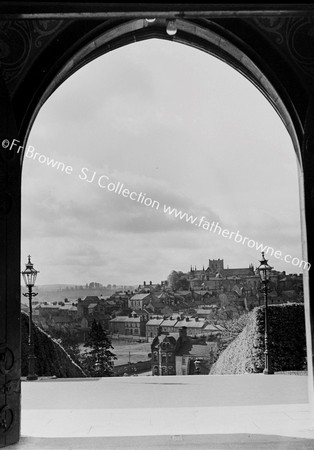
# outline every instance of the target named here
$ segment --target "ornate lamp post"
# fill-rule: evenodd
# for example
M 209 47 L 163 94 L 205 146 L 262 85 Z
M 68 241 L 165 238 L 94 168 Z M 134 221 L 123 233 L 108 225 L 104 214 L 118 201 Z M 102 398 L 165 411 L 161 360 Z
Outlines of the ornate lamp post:
M 34 269 L 31 260 L 31 256 L 28 256 L 28 262 L 25 269 L 22 273 L 23 278 L 26 286 L 28 288 L 28 292 L 22 294 L 29 298 L 29 327 L 28 344 L 29 348 L 28 363 L 28 371 L 27 380 L 37 380 L 38 376 L 35 373 L 35 362 L 36 358 L 34 354 L 34 346 L 32 328 L 32 298 L 38 294 L 32 292 L 32 288 L 34 287 L 37 275 L 39 272 Z
M 261 280 L 263 286 L 262 291 L 264 294 L 264 299 L 265 303 L 264 307 L 265 311 L 265 332 L 264 336 L 265 350 L 264 352 L 265 356 L 265 364 L 263 372 L 265 374 L 274 374 L 271 364 L 271 356 L 269 352 L 268 345 L 268 331 L 269 333 L 268 324 L 268 287 L 270 276 L 271 270 L 274 268 L 268 265 L 268 260 L 266 260 L 264 256 L 264 252 L 262 252 L 262 260 L 260 260 L 260 265 L 257 269 L 259 273 Z

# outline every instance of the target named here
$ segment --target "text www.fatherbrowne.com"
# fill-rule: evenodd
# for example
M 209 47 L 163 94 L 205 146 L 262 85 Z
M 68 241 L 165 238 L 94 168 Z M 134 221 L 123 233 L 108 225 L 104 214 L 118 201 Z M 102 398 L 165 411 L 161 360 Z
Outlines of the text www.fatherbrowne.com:
M 300 268 L 310 270 L 311 264 L 290 255 L 285 255 L 279 250 L 275 250 L 273 247 L 267 246 L 252 239 L 242 236 L 239 231 L 231 231 L 221 226 L 218 222 L 206 220 L 205 216 L 200 217 L 195 216 L 171 206 L 164 204 L 162 208 L 160 202 L 147 196 L 146 193 L 133 191 L 125 187 L 125 185 L 119 181 L 112 182 L 107 175 L 98 175 L 96 171 L 90 172 L 88 168 L 84 167 L 80 171 L 78 175 L 79 179 L 88 183 L 97 183 L 98 187 L 136 202 L 156 210 L 162 209 L 164 214 L 180 220 L 209 232 L 217 234 L 226 239 L 232 240 L 238 244 L 245 245 L 260 252 L 263 252 L 292 265 Z M 25 157 L 36 161 L 69 175 L 74 173 L 73 167 L 62 162 L 46 156 L 35 151 L 34 147 L 30 145 L 25 149 Z M 17 153 L 24 151 L 23 147 L 17 139 L 10 141 L 5 138 L 2 142 L 2 148 L 10 150 L 15 149 Z

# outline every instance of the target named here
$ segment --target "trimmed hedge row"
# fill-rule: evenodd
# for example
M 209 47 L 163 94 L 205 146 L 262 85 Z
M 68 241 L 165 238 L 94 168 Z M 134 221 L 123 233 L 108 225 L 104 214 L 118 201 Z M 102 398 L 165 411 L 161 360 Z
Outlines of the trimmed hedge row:
M 269 350 L 274 371 L 301 370 L 305 370 L 306 358 L 305 325 L 304 308 L 304 304 L 282 304 L 280 305 L 270 305 L 268 311 L 269 334 L 268 338 Z M 264 344 L 265 316 L 263 307 L 256 307 L 249 315 L 248 322 L 246 326 L 236 339 L 223 351 L 216 362 L 209 373 L 218 375 L 229 374 L 259 373 L 263 371 L 264 365 Z
M 34 343 L 34 353 L 36 357 L 36 372 L 38 376 L 55 376 L 59 378 L 69 378 L 86 377 L 84 372 L 70 357 L 61 345 L 50 337 L 50 336 L 34 324 L 32 324 L 32 328 Z M 21 312 L 21 375 L 26 376 L 28 372 L 28 336 L 29 318 L 27 314 Z

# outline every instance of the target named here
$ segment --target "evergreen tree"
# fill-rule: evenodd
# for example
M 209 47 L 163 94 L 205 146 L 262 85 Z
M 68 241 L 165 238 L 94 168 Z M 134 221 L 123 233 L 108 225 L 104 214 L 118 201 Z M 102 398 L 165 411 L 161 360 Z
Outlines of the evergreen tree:
M 86 345 L 90 347 L 90 351 L 85 354 L 83 365 L 84 370 L 91 376 L 113 376 L 113 361 L 118 358 L 111 351 L 113 347 L 109 338 L 105 331 L 103 329 L 100 323 L 97 323 L 95 319 L 94 320 L 91 327 Z

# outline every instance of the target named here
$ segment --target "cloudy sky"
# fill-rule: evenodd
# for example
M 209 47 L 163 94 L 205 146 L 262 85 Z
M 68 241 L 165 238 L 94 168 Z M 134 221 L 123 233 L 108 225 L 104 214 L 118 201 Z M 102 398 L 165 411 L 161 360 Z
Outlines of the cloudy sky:
M 173 269 L 187 271 L 191 265 L 207 267 L 208 259 L 223 258 L 226 267 L 246 267 L 251 263 L 259 265 L 260 252 L 204 229 L 165 214 L 163 204 L 211 222 L 218 222 L 222 227 L 264 244 L 301 259 L 297 164 L 290 138 L 280 119 L 267 101 L 255 87 L 228 65 L 209 55 L 184 45 L 155 39 L 129 45 L 99 58 L 81 69 L 63 84 L 48 100 L 39 113 L 28 141 L 42 157 L 34 159 L 30 151 L 24 161 L 23 180 L 22 258 L 23 268 L 29 252 L 36 268 L 40 270 L 38 284 L 59 283 L 83 284 L 92 281 L 121 284 L 137 284 L 145 281 L 161 282 Z M 98 186 L 118 182 L 133 192 L 140 193 L 160 203 L 159 209 L 150 207 Z M 270 264 L 289 273 L 302 272 L 291 265 L 270 257 Z M 47 157 L 72 167 L 67 173 L 56 167 L 47 166 Z

